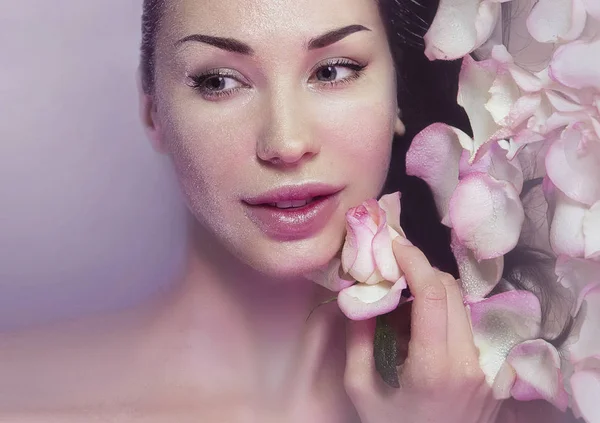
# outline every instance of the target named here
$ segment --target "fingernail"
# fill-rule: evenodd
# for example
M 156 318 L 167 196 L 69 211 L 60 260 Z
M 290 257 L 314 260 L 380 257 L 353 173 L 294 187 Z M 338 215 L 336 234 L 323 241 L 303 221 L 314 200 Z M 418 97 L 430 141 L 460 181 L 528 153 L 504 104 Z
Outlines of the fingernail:
M 413 246 L 413 245 L 407 238 L 400 236 L 399 236 L 395 238 L 394 241 L 401 245 L 406 246 Z

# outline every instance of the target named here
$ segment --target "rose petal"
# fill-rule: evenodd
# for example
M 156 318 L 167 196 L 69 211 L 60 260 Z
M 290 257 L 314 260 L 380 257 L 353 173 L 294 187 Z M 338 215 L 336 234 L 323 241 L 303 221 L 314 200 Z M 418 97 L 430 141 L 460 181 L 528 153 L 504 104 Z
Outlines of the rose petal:
M 600 398 L 600 372 L 588 371 L 581 371 L 573 374 L 570 381 L 573 393 L 572 396 L 578 410 L 587 423 L 600 423 L 600 408 L 598 405 L 598 398 Z
M 507 399 L 511 397 L 511 390 L 513 386 L 516 379 L 516 374 L 514 368 L 509 364 L 505 361 L 501 366 L 501 367 L 493 381 L 492 389 L 494 398 L 500 400 Z
M 536 75 L 517 66 L 511 66 L 508 68 L 515 82 L 524 92 L 529 93 L 535 93 L 540 91 L 544 86 L 543 81 Z
M 600 62 L 600 36 L 592 41 L 575 41 L 559 47 L 554 54 L 549 67 L 549 71 L 553 79 L 569 87 L 577 89 L 593 88 L 600 90 Z
M 572 315 L 577 315 L 582 298 L 590 284 L 596 283 L 600 283 L 600 263 L 595 262 L 588 260 L 573 258 L 566 256 L 559 256 L 556 261 L 555 272 L 559 279 L 560 283 L 571 291 L 574 298 L 580 300 L 573 306 Z
M 460 58 L 481 46 L 493 32 L 500 13 L 500 4 L 484 0 L 469 0 L 457 2 L 452 0 L 440 0 L 434 20 L 424 37 L 426 47 L 425 54 L 430 60 L 440 59 L 445 60 L 452 60 Z
M 600 21 L 600 3 L 596 0 L 583 0 L 586 9 L 588 14 L 590 15 L 595 19 Z
M 520 157 L 522 149 L 531 144 L 537 143 L 544 140 L 544 136 L 538 133 L 527 128 L 520 128 L 515 134 L 508 142 L 507 140 L 508 145 L 505 147 L 507 151 L 507 157 L 509 160 L 513 160 L 517 157 Z M 502 143 L 506 141 L 502 140 L 498 143 Z
M 469 56 L 465 56 L 463 61 L 459 78 L 459 85 L 457 102 L 464 108 L 469 118 L 473 132 L 472 146 L 470 148 L 464 144 L 463 147 L 471 151 L 471 162 L 475 160 L 475 156 L 482 145 L 491 140 L 507 138 L 510 134 L 509 130 L 501 128 L 494 120 L 492 116 L 485 107 L 490 98 L 489 91 L 497 77 L 498 63 L 492 60 L 488 60 L 477 62 Z
M 541 339 L 537 339 L 520 343 L 511 350 L 506 360 L 514 369 L 517 377 L 510 393 L 516 400 L 527 401 L 542 399 L 549 401 L 564 413 L 568 407 L 569 399 L 564 387 L 561 371 L 561 362 L 559 354 L 555 347 Z
M 542 98 L 540 94 L 535 93 L 522 96 L 513 104 L 507 119 L 503 124 L 515 130 L 520 126 L 528 121 L 532 117 L 538 113 L 542 104 Z
M 569 113 L 585 111 L 587 107 L 580 103 L 576 102 L 561 95 L 554 91 L 548 90 L 545 94 L 551 105 L 559 112 Z
M 391 228 L 386 225 L 380 230 L 373 240 L 372 247 L 373 255 L 377 268 L 383 279 L 392 282 L 396 282 L 403 274 L 398 264 L 393 251 L 392 242 L 395 237 L 399 235 Z
M 600 257 L 600 201 L 598 201 L 586 212 L 583 221 L 583 233 L 585 241 L 585 249 L 584 257 L 590 259 L 596 259 Z
M 510 73 L 505 71 L 498 74 L 496 78 L 493 82 L 488 92 L 491 94 L 489 101 L 485 105 L 485 107 L 490 113 L 495 122 L 500 125 L 507 120 L 513 105 L 521 98 L 522 94 L 520 88 L 514 81 Z
M 559 41 L 570 41 L 578 38 L 581 34 L 585 26 L 587 15 L 584 5 L 580 0 L 538 0 L 527 18 L 527 27 L 532 37 L 536 40 L 543 43 L 555 43 Z
M 469 158 L 466 149 L 462 154 L 459 166 L 459 179 L 462 179 L 466 176 L 473 173 L 486 173 L 497 180 L 502 181 L 510 182 L 519 194 L 522 189 L 524 180 L 523 173 L 520 161 L 516 160 L 508 160 L 507 155 L 508 151 L 502 147 L 500 143 L 496 142 L 491 142 L 485 152 L 476 161 L 471 164 L 468 163 Z
M 504 266 L 504 255 L 493 259 L 477 261 L 473 252 L 459 242 L 454 231 L 451 231 L 451 245 L 452 251 L 456 259 L 460 276 L 461 286 L 463 290 L 463 295 L 466 301 L 471 302 L 480 300 L 490 293 L 501 279 Z
M 365 219 L 363 223 L 367 223 L 375 235 L 378 230 L 385 222 L 387 218 L 385 212 L 381 209 L 379 204 L 377 200 L 373 199 L 364 200 L 363 205 L 367 211 L 367 217 L 361 213 L 361 218 Z
M 549 177 L 557 188 L 574 200 L 590 206 L 600 199 L 600 143 L 584 142 L 582 133 L 574 128 L 566 128 L 558 139 L 549 148 L 546 158 L 546 166 Z
M 355 280 L 348 275 L 343 273 L 340 259 L 334 257 L 327 265 L 313 271 L 306 275 L 306 278 L 332 291 L 337 292 L 354 284 Z
M 395 231 L 404 236 L 404 232 L 400 226 L 401 204 L 401 195 L 399 192 L 395 192 L 395 193 L 383 195 L 378 202 L 379 205 L 384 212 L 385 212 L 387 225 L 394 229 Z
M 400 304 L 402 290 L 406 288 L 406 282 L 403 276 L 395 284 L 388 281 L 383 281 L 377 284 L 370 285 L 359 283 L 344 289 L 339 293 L 337 301 L 340 308 L 347 317 L 352 320 L 364 320 L 393 311 Z
M 568 347 L 571 361 L 576 363 L 590 357 L 600 358 L 600 335 L 599 331 L 600 325 L 600 285 L 593 285 L 584 292 L 581 306 L 577 318 L 582 320 L 578 327 L 577 340 Z
M 583 220 L 588 207 L 567 197 L 563 192 L 554 187 L 550 181 L 546 179 L 544 185 L 544 193 L 548 203 L 548 220 L 550 223 L 550 243 L 553 250 L 557 255 L 567 255 L 573 257 L 583 257 L 585 245 L 583 230 Z
M 347 226 L 347 232 L 341 259 L 344 273 L 348 273 L 358 281 L 363 282 L 369 279 L 376 271 L 375 262 L 371 250 L 372 240 L 377 230 L 373 221 L 365 207 L 361 205 L 348 211 L 346 215 Z
M 524 219 L 524 211 L 518 194 L 511 183 L 504 181 L 498 181 L 486 174 L 470 174 L 460 181 L 450 201 L 449 214 L 452 226 L 455 230 L 459 241 L 474 252 L 475 256 L 478 260 L 495 258 L 506 253 L 515 247 L 519 238 Z
M 556 113 L 550 102 L 546 96 L 541 96 L 541 100 L 540 105 L 531 118 L 529 118 L 525 124 L 525 128 L 539 135 L 546 135 L 551 131 L 550 126 L 548 122 L 552 117 Z M 545 139 L 545 137 L 541 137 L 543 138 L 538 139 Z
M 493 386 L 494 381 L 511 349 L 523 341 L 537 338 L 539 334 L 541 321 L 541 310 L 539 300 L 532 292 L 521 290 L 515 290 L 502 293 L 469 305 L 473 330 L 474 342 L 479 351 L 479 359 L 481 367 L 489 384 Z
M 465 137 L 469 137 L 463 132 L 446 124 L 436 123 L 426 128 L 414 137 L 406 156 L 406 171 L 408 175 L 415 176 L 425 181 L 432 191 L 438 211 L 443 223 L 448 225 L 448 208 L 450 199 L 458 183 L 458 163 L 463 149 L 458 138 L 460 133 Z
M 585 112 L 564 113 L 562 112 L 554 112 L 544 120 L 546 122 L 537 122 L 539 131 L 547 134 L 556 130 L 563 130 L 568 127 L 573 125 L 578 122 L 589 120 L 589 114 Z M 552 134 L 551 140 L 558 138 L 563 134 L 557 134 L 559 135 Z

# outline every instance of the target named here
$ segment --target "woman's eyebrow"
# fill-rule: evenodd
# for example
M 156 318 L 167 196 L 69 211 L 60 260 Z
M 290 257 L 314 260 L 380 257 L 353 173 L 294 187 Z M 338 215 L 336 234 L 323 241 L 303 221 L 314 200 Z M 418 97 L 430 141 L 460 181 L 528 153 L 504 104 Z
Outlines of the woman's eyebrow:
M 333 44 L 354 33 L 361 31 L 371 31 L 370 29 L 364 26 L 360 25 L 350 25 L 338 29 L 332 30 L 309 41 L 308 46 L 308 50 L 323 48 Z
M 249 45 L 239 40 L 233 38 L 212 36 L 203 34 L 191 34 L 179 40 L 175 43 L 176 47 L 186 42 L 199 42 L 211 45 L 220 49 L 231 52 L 246 55 L 253 55 L 254 51 Z M 354 33 L 361 31 L 372 31 L 368 28 L 361 25 L 350 25 L 332 30 L 312 39 L 308 42 L 307 49 L 311 50 L 323 48 L 333 44 L 341 40 Z

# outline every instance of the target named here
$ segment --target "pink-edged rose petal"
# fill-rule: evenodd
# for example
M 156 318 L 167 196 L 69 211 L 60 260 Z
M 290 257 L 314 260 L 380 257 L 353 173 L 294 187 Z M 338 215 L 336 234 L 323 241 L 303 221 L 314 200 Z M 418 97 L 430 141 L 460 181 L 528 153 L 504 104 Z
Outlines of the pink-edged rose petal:
M 578 89 L 593 88 L 600 90 L 600 62 L 600 36 L 595 39 L 590 41 L 579 40 L 559 47 L 555 52 L 549 67 L 549 71 L 551 75 L 555 80 L 568 87 Z
M 575 342 L 568 346 L 568 350 L 570 354 L 570 360 L 575 363 L 589 358 L 600 358 L 600 284 L 592 285 L 588 287 L 590 288 L 583 291 L 580 309 L 576 319 L 579 320 L 577 338 Z
M 454 0 L 440 0 L 436 15 L 428 31 L 424 37 L 426 47 L 425 54 L 431 60 L 439 59 L 444 60 L 452 60 L 460 58 L 481 46 L 491 35 L 496 25 L 500 11 L 500 4 L 494 1 L 486 0 L 466 0 L 458 2 Z
M 466 301 L 471 302 L 479 301 L 491 292 L 501 279 L 504 266 L 504 255 L 493 259 L 477 261 L 473 252 L 459 242 L 454 231 L 451 231 L 451 247 L 457 263 L 458 267 L 463 295 Z
M 600 409 L 599 405 L 600 391 L 600 370 L 583 370 L 574 373 L 570 379 L 573 402 L 580 415 L 584 418 L 587 423 L 600 423 Z
M 460 181 L 450 201 L 449 216 L 459 242 L 474 252 L 475 256 L 478 260 L 495 258 L 512 250 L 517 245 L 524 219 L 524 212 L 518 193 L 510 182 L 499 181 L 486 174 L 470 174 Z
M 415 176 L 425 181 L 432 191 L 439 214 L 444 224 L 449 226 L 448 213 L 449 201 L 458 183 L 458 163 L 463 149 L 459 140 L 459 136 L 470 138 L 463 132 L 446 124 L 436 123 L 429 126 L 414 137 L 406 156 L 406 170 L 408 175 Z
M 376 284 L 368 284 L 358 283 L 342 290 L 338 295 L 337 302 L 342 312 L 351 320 L 364 320 L 393 311 L 400 303 L 402 298 L 401 293 L 406 287 L 406 282 L 404 276 L 396 282 L 383 281 Z
M 547 400 L 564 412 L 568 408 L 569 399 L 564 387 L 561 371 L 561 362 L 559 354 L 555 347 L 540 338 L 520 343 L 511 350 L 506 360 L 514 369 L 517 377 L 511 390 L 511 396 L 520 401 L 529 401 L 539 399 Z
M 538 0 L 529 15 L 526 22 L 529 32 L 534 39 L 543 43 L 555 43 L 559 41 L 572 41 L 580 36 L 585 26 L 587 15 L 584 5 L 581 0 Z
M 341 260 L 344 272 L 348 273 L 359 282 L 373 281 L 373 283 L 377 282 L 378 274 L 372 252 L 372 242 L 378 230 L 378 226 L 376 220 L 378 212 L 375 200 L 369 200 L 361 205 L 349 210 L 346 215 L 346 225 L 347 231 L 345 243 L 343 247 Z M 369 204 L 375 201 L 375 205 Z
M 598 201 L 587 211 L 583 219 L 583 231 L 585 243 L 584 254 L 585 258 L 590 259 L 596 259 L 600 258 L 600 201 Z
M 469 160 L 468 152 L 464 150 L 460 160 L 459 171 L 459 180 L 470 174 L 475 173 L 486 173 L 496 180 L 510 182 L 518 193 L 521 192 L 524 182 L 523 171 L 519 160 L 509 160 L 507 157 L 508 152 L 499 142 L 490 142 L 487 150 L 470 165 Z
M 521 342 L 539 337 L 541 320 L 541 310 L 538 298 L 530 291 L 516 290 L 498 294 L 478 302 L 470 304 L 471 319 L 475 344 L 479 351 L 479 357 L 480 365 L 490 386 L 494 386 L 494 381 L 505 361 L 511 349 Z
M 560 138 L 553 142 L 546 155 L 546 166 L 549 177 L 556 187 L 572 199 L 589 206 L 600 200 L 600 142 L 586 142 L 581 131 L 572 127 L 564 130 Z

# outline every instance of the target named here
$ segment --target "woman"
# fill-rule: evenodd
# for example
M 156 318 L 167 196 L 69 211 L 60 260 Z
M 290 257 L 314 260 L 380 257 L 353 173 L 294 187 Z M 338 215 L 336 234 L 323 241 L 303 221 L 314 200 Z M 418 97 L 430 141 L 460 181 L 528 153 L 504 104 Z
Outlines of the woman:
M 409 79 L 433 68 L 408 48 L 396 51 L 396 43 L 408 46 L 417 41 L 436 8 L 428 5 L 421 18 L 391 1 L 359 0 L 255 0 L 145 0 L 144 8 L 140 98 L 142 120 L 154 149 L 171 157 L 190 211 L 189 255 L 187 268 L 177 289 L 140 308 L 120 315 L 74 324 L 67 328 L 3 340 L 1 416 L 10 421 L 97 421 L 350 422 L 502 422 L 514 417 L 492 395 L 481 371 L 456 278 L 431 266 L 428 256 L 437 267 L 452 271 L 447 236 L 442 230 L 429 231 L 427 219 L 436 220 L 431 200 L 423 200 L 415 181 L 398 183 L 402 160 L 391 155 L 394 142 L 400 159 L 406 148 L 404 118 L 412 134 L 430 120 L 449 120 L 432 109 L 426 119 L 419 115 L 435 100 L 425 97 L 423 109 L 408 103 L 407 87 L 420 94 L 419 84 L 438 84 L 436 78 Z M 427 252 L 396 241 L 393 250 L 414 297 L 410 316 L 411 334 L 400 376 L 401 389 L 386 387 L 373 367 L 373 321 L 347 322 L 335 307 L 320 307 L 307 323 L 308 312 L 332 294 L 303 276 L 333 259 L 343 242 L 345 210 L 380 194 L 387 180 L 386 191 L 401 190 L 412 205 L 403 203 L 407 235 Z M 436 95 L 440 113 L 447 104 Z M 549 413 L 540 422 L 560 417 Z

